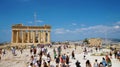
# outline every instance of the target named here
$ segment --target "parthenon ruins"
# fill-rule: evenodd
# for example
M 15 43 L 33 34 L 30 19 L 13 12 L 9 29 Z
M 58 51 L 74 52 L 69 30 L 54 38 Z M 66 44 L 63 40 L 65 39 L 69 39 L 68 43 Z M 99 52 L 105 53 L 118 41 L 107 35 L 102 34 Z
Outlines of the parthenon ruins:
M 50 36 L 51 26 L 47 25 L 41 26 L 23 26 L 23 24 L 15 24 L 17 25 L 13 25 L 12 28 L 12 32 L 11 43 L 14 44 L 50 44 L 51 43 L 50 38 Z

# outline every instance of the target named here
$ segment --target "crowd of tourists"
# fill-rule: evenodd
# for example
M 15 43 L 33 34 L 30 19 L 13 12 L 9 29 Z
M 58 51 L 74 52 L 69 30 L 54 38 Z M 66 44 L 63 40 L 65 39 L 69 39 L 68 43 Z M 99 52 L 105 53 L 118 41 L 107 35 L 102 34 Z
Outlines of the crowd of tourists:
M 30 50 L 30 58 L 28 67 L 71 67 L 70 62 L 71 64 L 70 60 L 73 59 L 71 60 L 76 60 L 76 62 L 71 62 L 74 63 L 76 67 L 82 67 L 81 64 L 80 60 L 76 59 L 75 53 L 76 55 L 75 51 L 79 49 L 76 49 L 77 46 L 75 44 L 75 49 L 71 51 L 62 53 L 63 50 L 67 50 L 69 48 L 68 45 L 60 45 L 55 48 L 53 47 L 52 49 L 51 46 L 47 47 L 44 46 L 40 47 L 31 47 Z M 87 57 L 88 54 L 93 52 L 93 48 L 92 50 L 90 47 L 82 47 L 83 49 L 83 60 L 87 61 L 85 63 L 85 67 L 112 67 L 112 63 L 111 59 L 113 59 L 114 58 L 119 60 L 120 62 L 120 50 L 118 50 L 115 48 L 110 48 L 110 52 L 107 53 L 105 57 L 101 58 L 102 61 L 98 62 L 98 59 L 93 60 L 94 62 L 95 63 L 91 63 L 91 62 Z M 6 50 L 4 49 L 0 49 L 0 61 L 3 55 L 4 56 L 6 54 Z M 17 56 L 15 47 L 13 47 L 12 49 L 11 47 L 11 53 L 14 55 L 12 56 Z M 20 51 L 21 55 L 24 52 L 22 48 L 18 50 Z M 96 47 L 95 48 L 94 50 L 95 50 L 96 52 L 100 50 L 97 50 L 100 48 Z M 54 51 L 49 51 L 49 49 L 51 49 Z M 53 63 L 51 62 L 56 62 L 54 63 L 56 64 L 52 65 Z M 51 55 L 51 52 L 53 52 L 53 55 Z
M 50 53 L 48 49 L 43 47 L 44 48 L 41 48 L 39 53 L 38 54 L 39 56 L 39 60 L 36 60 L 35 56 L 36 58 L 36 48 L 32 48 L 31 47 L 30 52 L 32 56 L 31 57 L 31 61 L 29 67 L 42 67 L 40 66 L 45 67 L 52 67 L 51 63 L 49 62 L 54 61 L 56 63 L 56 67 L 70 67 L 70 55 L 72 59 L 76 60 L 75 56 L 75 52 L 74 51 L 76 50 L 76 46 L 75 45 L 75 50 L 72 51 L 71 54 L 67 53 L 61 54 L 62 50 L 66 49 L 69 47 L 67 46 L 63 45 L 65 46 L 58 46 L 57 49 L 53 48 L 54 59 L 52 60 Z M 100 62 L 99 63 L 97 59 L 95 59 L 94 63 L 91 63 L 89 59 L 86 59 L 86 56 L 88 53 L 94 51 L 92 50 L 88 50 L 87 51 L 88 47 L 87 48 L 85 47 L 83 51 L 84 53 L 84 57 L 83 55 L 84 60 L 86 60 L 86 67 L 112 67 L 112 63 L 111 58 L 112 60 L 112 55 L 114 54 L 116 59 L 118 59 L 120 57 L 120 53 L 117 49 L 116 51 L 116 47 L 113 51 L 112 53 L 110 50 L 110 54 L 109 52 L 105 57 L 101 58 L 103 60 Z M 76 67 L 81 67 L 81 64 L 78 59 L 75 63 Z M 43 56 L 47 58 L 46 59 L 42 59 Z M 96 46 L 95 50 L 98 51 L 97 49 L 98 49 Z M 32 54 L 33 52 L 33 56 Z

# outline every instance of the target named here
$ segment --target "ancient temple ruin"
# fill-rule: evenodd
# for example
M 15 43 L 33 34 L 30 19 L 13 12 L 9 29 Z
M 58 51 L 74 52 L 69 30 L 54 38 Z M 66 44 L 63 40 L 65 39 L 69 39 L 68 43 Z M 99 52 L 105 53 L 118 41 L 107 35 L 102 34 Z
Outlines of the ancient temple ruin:
M 15 24 L 17 25 L 13 25 L 12 28 L 12 32 L 11 43 L 14 44 L 50 44 L 51 43 L 50 38 L 51 26 L 47 25 L 41 26 L 23 26 L 23 24 Z

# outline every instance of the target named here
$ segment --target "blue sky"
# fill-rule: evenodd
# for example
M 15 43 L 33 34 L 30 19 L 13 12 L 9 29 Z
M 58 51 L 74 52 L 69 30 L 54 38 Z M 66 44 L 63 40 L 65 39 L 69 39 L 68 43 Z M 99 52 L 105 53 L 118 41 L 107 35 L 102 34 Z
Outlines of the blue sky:
M 39 21 L 35 24 L 42 26 L 41 25 L 47 24 L 52 26 L 51 37 L 52 41 L 56 41 L 73 40 L 78 40 L 86 38 L 103 37 L 112 38 L 116 38 L 120 39 L 120 0 L 0 0 L 0 42 L 11 41 L 11 27 L 12 25 L 21 23 L 25 25 L 35 25 L 34 20 L 34 13 L 38 14 L 37 15 L 37 21 Z

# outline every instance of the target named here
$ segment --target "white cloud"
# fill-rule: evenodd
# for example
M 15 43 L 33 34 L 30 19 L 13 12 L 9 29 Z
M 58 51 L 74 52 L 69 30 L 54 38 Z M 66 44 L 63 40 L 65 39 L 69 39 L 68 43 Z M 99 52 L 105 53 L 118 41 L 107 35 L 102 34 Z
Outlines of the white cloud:
M 92 26 L 83 28 L 79 28 L 73 29 L 75 30 L 61 28 L 55 29 L 55 33 L 58 34 L 63 34 L 67 33 L 71 34 L 69 33 L 76 34 L 82 34 L 86 33 L 93 34 L 91 33 L 103 34 L 107 32 L 107 33 L 111 33 L 119 31 L 118 27 L 119 29 L 120 27 L 120 26 L 113 26 L 115 27 L 111 26 L 99 25 L 95 25 L 97 26 Z
M 119 20 L 116 24 L 120 25 L 120 21 Z
M 102 25 L 98 25 L 96 26 L 92 26 L 84 28 L 80 28 L 79 31 L 75 31 L 78 32 L 82 32 L 86 33 L 84 32 L 96 33 L 100 34 L 101 32 L 103 34 L 107 32 L 108 33 L 112 33 L 117 31 L 119 30 L 114 30 L 116 29 L 112 27 L 114 26 L 108 26 Z
M 119 25 L 117 25 L 113 27 L 116 29 L 119 29 L 120 27 Z
M 65 29 L 63 28 L 59 28 L 54 30 L 55 32 L 55 34 L 64 34 L 65 33 Z
M 55 34 L 62 34 L 69 33 L 73 33 L 75 32 L 69 29 L 59 28 L 58 28 L 54 30 Z
M 85 24 L 81 24 L 82 27 L 87 26 Z
M 120 21 L 119 21 L 115 23 L 113 27 L 115 29 L 119 29 L 120 27 Z
M 73 26 L 78 25 L 76 23 L 72 23 Z
M 40 23 L 45 21 L 41 20 L 36 20 L 36 22 L 40 22 Z
M 120 36 L 120 25 L 110 25 L 112 26 L 108 25 L 110 26 L 106 25 L 97 25 L 93 26 L 90 26 L 86 27 L 88 26 L 81 27 L 77 28 L 79 27 L 75 27 L 67 28 L 69 27 L 63 28 L 57 28 L 52 31 L 52 33 L 56 35 L 56 36 L 54 37 L 59 38 L 63 40 L 65 40 L 74 39 L 72 40 L 77 39 L 88 38 L 101 37 L 106 38 L 104 37 L 111 38 L 119 38 Z
M 69 28 L 68 30 L 67 28 L 66 32 L 70 32 Z
M 31 23 L 30 24 L 34 22 L 30 21 L 27 23 Z

